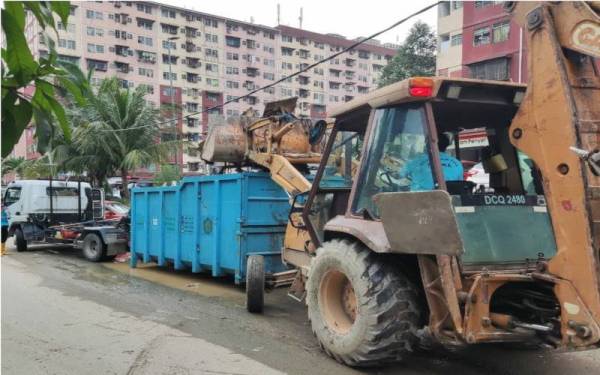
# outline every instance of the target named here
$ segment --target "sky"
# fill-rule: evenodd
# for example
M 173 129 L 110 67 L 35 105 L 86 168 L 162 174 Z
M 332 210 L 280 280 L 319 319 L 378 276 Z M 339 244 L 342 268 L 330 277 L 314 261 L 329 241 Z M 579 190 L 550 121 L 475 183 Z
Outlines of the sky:
M 281 6 L 281 24 L 295 27 L 299 27 L 299 20 L 300 8 L 303 7 L 303 29 L 321 33 L 336 33 L 351 39 L 361 36 L 367 36 L 387 27 L 414 12 L 426 6 L 435 2 L 435 0 L 328 0 L 221 0 L 203 1 L 181 0 L 163 0 L 159 2 L 249 22 L 253 19 L 254 23 L 273 27 L 277 25 L 277 3 Z M 435 30 L 438 9 L 434 8 L 412 19 L 392 30 L 382 35 L 378 38 L 381 42 L 401 43 L 406 36 L 412 24 L 418 20 L 428 23 Z

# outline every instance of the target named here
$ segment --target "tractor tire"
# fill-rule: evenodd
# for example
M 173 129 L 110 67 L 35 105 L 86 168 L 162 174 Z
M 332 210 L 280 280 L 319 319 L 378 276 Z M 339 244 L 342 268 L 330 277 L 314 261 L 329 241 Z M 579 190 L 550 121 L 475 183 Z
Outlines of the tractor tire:
M 102 240 L 98 234 L 94 233 L 89 233 L 85 235 L 83 242 L 83 247 L 82 251 L 84 256 L 88 261 L 95 262 L 99 262 L 105 257 L 106 253 L 106 249 L 104 244 Z
M 265 273 L 264 268 L 264 257 L 261 255 L 250 255 L 247 260 L 246 275 L 246 304 L 247 310 L 251 313 L 262 313 L 264 306 Z
M 24 234 L 21 228 L 16 228 L 14 233 L 15 237 L 15 241 L 16 249 L 18 252 L 22 252 L 27 251 L 27 242 L 25 238 Z
M 306 286 L 308 313 L 313 332 L 325 352 L 339 362 L 351 366 L 374 366 L 405 359 L 415 350 L 418 344 L 417 332 L 421 325 L 421 314 L 417 292 L 412 282 L 398 270 L 381 261 L 378 255 L 358 244 L 345 240 L 335 240 L 324 243 L 317 251 L 317 255 L 312 261 Z

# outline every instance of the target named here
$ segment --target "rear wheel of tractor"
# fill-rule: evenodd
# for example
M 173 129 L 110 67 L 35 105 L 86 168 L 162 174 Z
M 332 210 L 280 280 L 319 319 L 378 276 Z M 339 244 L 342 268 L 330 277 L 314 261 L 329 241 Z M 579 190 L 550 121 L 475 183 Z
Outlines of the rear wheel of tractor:
M 23 252 L 27 250 L 27 242 L 25 238 L 24 234 L 21 228 L 17 228 L 16 230 L 15 228 L 15 240 L 16 248 L 18 252 Z
M 418 341 L 417 334 L 420 324 L 420 311 L 416 289 L 410 280 L 397 270 L 381 261 L 376 254 L 355 243 L 344 240 L 335 240 L 325 243 L 317 251 L 317 256 L 313 259 L 307 282 L 307 298 L 308 312 L 313 332 L 326 353 L 340 362 L 352 366 L 370 366 L 405 359 L 416 347 Z
M 99 235 L 93 233 L 89 233 L 84 237 L 83 244 L 83 254 L 86 259 L 92 262 L 97 262 L 101 261 L 104 257 L 106 253 L 105 245 Z
M 264 288 L 265 282 L 264 261 L 264 257 L 261 255 L 250 255 L 247 260 L 246 275 L 246 306 L 248 311 L 252 313 L 260 313 L 263 311 L 264 303 Z

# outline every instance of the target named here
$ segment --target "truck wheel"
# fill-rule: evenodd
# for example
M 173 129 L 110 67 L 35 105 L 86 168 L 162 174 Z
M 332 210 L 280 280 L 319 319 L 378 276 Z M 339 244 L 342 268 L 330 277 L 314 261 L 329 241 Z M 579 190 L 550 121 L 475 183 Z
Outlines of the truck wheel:
M 247 260 L 246 275 L 246 306 L 248 311 L 252 313 L 260 313 L 263 311 L 264 303 L 264 288 L 265 282 L 264 261 L 264 257 L 261 255 L 250 255 Z
M 83 243 L 83 254 L 86 259 L 93 262 L 98 262 L 102 260 L 105 255 L 105 246 L 101 238 L 97 234 L 93 233 L 89 233 L 85 235 Z
M 355 243 L 344 240 L 334 240 L 325 243 L 317 251 L 317 255 L 312 261 L 307 282 L 307 297 L 308 313 L 313 332 L 326 353 L 340 362 L 352 366 L 371 366 L 403 359 L 411 353 L 418 343 L 417 331 L 420 325 L 420 313 L 416 290 L 410 280 L 397 270 L 381 261 L 376 254 Z
M 15 240 L 16 248 L 18 252 L 23 252 L 27 250 L 27 242 L 25 238 L 24 234 L 21 228 L 16 228 L 14 233 L 15 235 Z

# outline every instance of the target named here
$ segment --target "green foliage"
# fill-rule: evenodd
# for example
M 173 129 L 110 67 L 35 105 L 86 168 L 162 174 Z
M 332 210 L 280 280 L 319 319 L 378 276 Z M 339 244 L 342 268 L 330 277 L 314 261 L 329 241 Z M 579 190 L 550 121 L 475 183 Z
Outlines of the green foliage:
M 86 172 L 100 185 L 106 177 L 117 174 L 121 175 L 124 185 L 127 185 L 127 176 L 130 170 L 148 166 L 155 163 L 165 162 L 180 143 L 177 141 L 156 143 L 160 138 L 159 111 L 144 100 L 145 92 L 142 86 L 132 90 L 121 88 L 119 80 L 115 77 L 103 80 L 96 93 L 86 98 L 84 107 L 74 103 L 68 107 L 68 117 L 73 126 L 72 142 L 68 142 L 67 136 L 55 137 L 53 141 L 53 158 L 62 170 L 78 173 Z
M 435 70 L 436 60 L 435 55 L 437 44 L 435 35 L 428 24 L 418 21 L 412 26 L 406 39 L 399 49 L 397 53 L 384 69 L 378 83 L 379 87 L 383 87 L 392 83 L 400 81 L 410 77 L 421 76 L 431 76 L 435 74 Z
M 13 158 L 5 158 L 7 159 L 2 160 L 2 166 L 1 175 L 3 176 L 9 173 L 14 173 L 18 175 L 22 174 L 23 168 L 27 161 L 23 157 Z
M 48 55 L 36 61 L 29 48 L 25 35 L 26 12 L 31 11 L 42 29 L 52 28 L 56 34 L 55 13 L 66 25 L 70 11 L 70 3 L 63 1 L 32 1 L 20 2 L 6 1 L 1 13 L 2 26 L 6 39 L 6 48 L 2 50 L 2 157 L 8 155 L 18 141 L 23 131 L 33 118 L 36 124 L 36 135 L 38 142 L 38 151 L 44 153 L 54 132 L 59 128 L 66 139 L 70 140 L 70 129 L 63 106 L 55 100 L 56 88 L 64 89 L 77 100 L 81 102 L 90 85 L 77 65 L 58 61 L 58 56 L 54 48 L 54 41 L 45 34 L 42 35 L 48 48 Z M 30 86 L 36 87 L 33 98 L 25 94 L 23 89 Z
M 22 157 L 14 158 L 7 158 L 2 161 L 2 176 L 9 173 L 14 173 L 21 178 L 29 179 L 46 178 L 52 174 L 51 166 L 49 162 L 48 155 L 44 155 L 43 157 L 37 159 L 27 160 Z
M 166 164 L 161 166 L 159 172 L 155 174 L 154 181 L 155 183 L 160 185 L 165 184 L 169 184 L 173 181 L 177 181 L 181 179 L 181 175 L 179 166 L 177 165 Z

